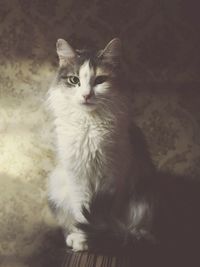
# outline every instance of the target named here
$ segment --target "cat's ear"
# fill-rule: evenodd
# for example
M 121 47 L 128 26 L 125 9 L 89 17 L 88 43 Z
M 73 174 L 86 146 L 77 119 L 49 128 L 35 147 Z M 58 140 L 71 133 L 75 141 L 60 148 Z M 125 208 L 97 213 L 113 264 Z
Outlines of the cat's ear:
M 58 39 L 56 45 L 57 52 L 59 59 L 59 64 L 60 66 L 68 64 L 67 63 L 67 62 L 76 57 L 76 53 L 74 49 L 63 39 Z
M 115 38 L 111 40 L 106 46 L 99 54 L 100 55 L 98 56 L 107 61 L 109 61 L 114 64 L 118 64 L 120 62 L 122 46 L 121 44 L 121 40 L 119 38 Z

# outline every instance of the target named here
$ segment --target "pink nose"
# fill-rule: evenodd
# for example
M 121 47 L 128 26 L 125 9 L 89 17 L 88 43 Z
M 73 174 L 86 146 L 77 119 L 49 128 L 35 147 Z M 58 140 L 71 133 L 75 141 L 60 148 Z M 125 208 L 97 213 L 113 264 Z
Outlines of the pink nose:
M 83 95 L 84 100 L 86 101 L 91 98 L 92 94 L 90 92 L 89 94 Z

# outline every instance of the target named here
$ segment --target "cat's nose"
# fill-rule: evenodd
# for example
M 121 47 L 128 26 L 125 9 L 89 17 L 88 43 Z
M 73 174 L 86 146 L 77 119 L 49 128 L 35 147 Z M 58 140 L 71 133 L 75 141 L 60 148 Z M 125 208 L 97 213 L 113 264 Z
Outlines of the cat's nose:
M 83 97 L 85 101 L 89 100 L 92 96 L 92 94 L 90 93 L 88 94 L 84 94 Z

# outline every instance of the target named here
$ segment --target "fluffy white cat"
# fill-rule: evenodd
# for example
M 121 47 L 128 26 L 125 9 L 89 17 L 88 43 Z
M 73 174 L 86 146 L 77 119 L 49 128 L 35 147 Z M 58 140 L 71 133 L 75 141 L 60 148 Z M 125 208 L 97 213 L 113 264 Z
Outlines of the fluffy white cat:
M 108 191 L 115 194 L 115 203 L 111 209 L 118 210 L 116 214 L 120 212 L 119 203 L 124 203 L 124 199 L 131 194 L 142 175 L 142 169 L 136 155 L 130 136 L 130 121 L 128 100 L 124 91 L 124 85 L 120 80 L 121 75 L 120 66 L 121 42 L 116 37 L 104 49 L 96 53 L 83 50 L 75 50 L 63 39 L 57 40 L 57 52 L 59 59 L 59 68 L 48 94 L 48 102 L 54 116 L 57 160 L 57 164 L 49 179 L 49 200 L 61 226 L 65 230 L 66 242 L 75 251 L 86 250 L 88 246 L 85 233 L 77 227 L 77 223 L 88 223 L 83 213 L 83 207 L 89 211 L 91 200 L 95 194 L 104 187 Z M 123 221 L 127 222 L 132 233 L 146 233 L 143 228 L 150 229 L 149 205 L 143 198 L 141 202 L 135 200 L 133 205 L 127 202 L 124 207 Z M 142 229 L 137 229 L 138 224 Z

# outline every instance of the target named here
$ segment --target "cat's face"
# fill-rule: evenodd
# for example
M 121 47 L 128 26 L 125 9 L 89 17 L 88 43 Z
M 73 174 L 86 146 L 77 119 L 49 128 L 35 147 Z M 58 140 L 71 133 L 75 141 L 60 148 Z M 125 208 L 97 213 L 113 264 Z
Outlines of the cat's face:
M 63 95 L 63 97 L 73 105 L 87 111 L 92 111 L 98 109 L 99 107 L 103 107 L 111 101 L 117 89 L 116 82 L 120 56 L 121 44 L 119 39 L 114 39 L 102 50 L 97 53 L 92 53 L 89 51 L 75 51 L 64 39 L 59 39 L 57 42 L 57 51 L 59 58 L 59 65 L 60 65 L 56 81 L 56 87 L 60 89 Z

